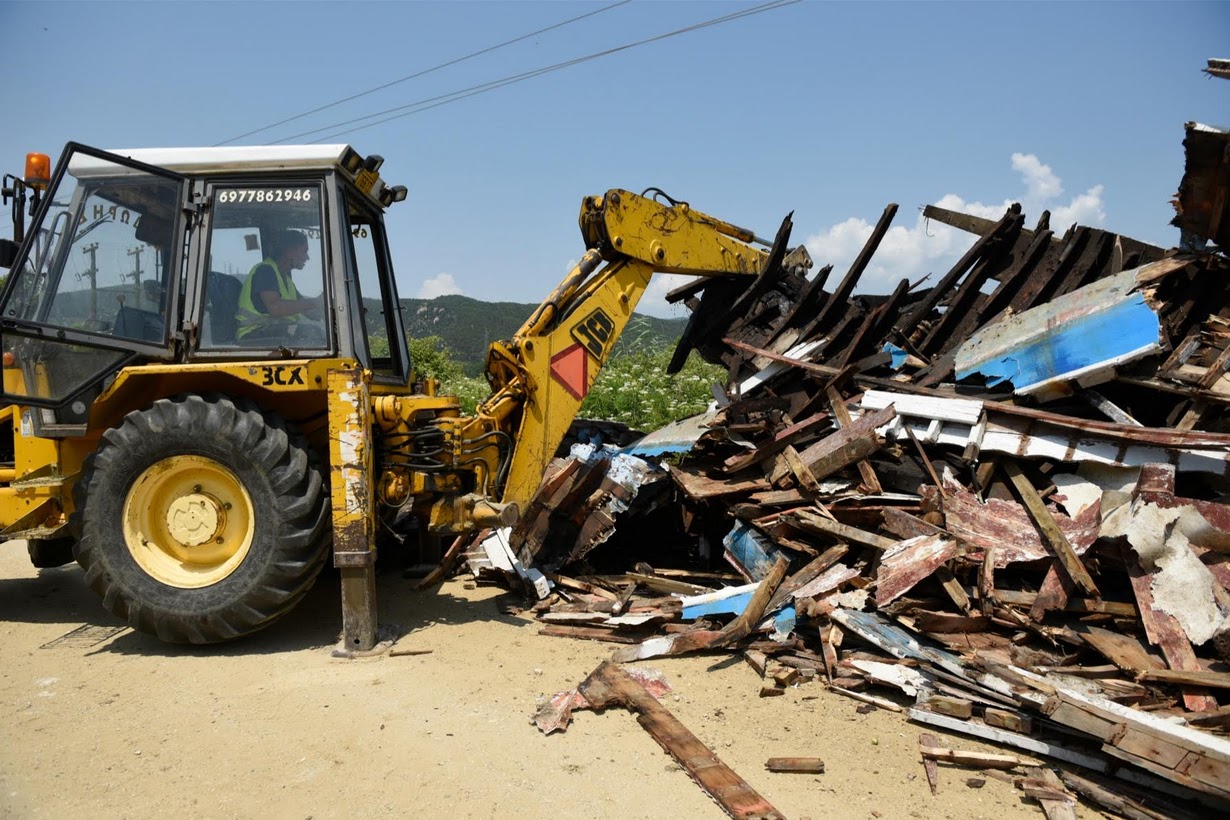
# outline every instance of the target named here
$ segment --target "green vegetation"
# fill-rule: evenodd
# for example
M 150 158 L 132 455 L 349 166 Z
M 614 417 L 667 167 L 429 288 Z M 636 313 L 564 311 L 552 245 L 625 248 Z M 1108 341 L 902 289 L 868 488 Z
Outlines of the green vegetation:
M 408 344 L 416 378 L 435 378 L 440 380 L 442 393 L 458 396 L 464 413 L 473 413 L 478 403 L 489 395 L 490 389 L 484 377 L 466 375 L 464 368 L 456 359 L 440 337 L 435 335 L 419 338 L 408 338 Z
M 672 348 L 656 345 L 632 350 L 613 357 L 602 371 L 580 410 L 580 417 L 620 422 L 647 433 L 671 422 L 704 411 L 712 399 L 710 384 L 725 382 L 725 370 L 692 356 L 679 373 L 667 376 L 666 369 L 672 355 Z
M 725 371 L 692 356 L 679 374 L 665 374 L 673 351 L 643 332 L 638 336 L 634 334 L 629 345 L 611 359 L 601 373 L 582 406 L 579 415 L 584 418 L 619 422 L 647 432 L 658 428 L 672 421 L 702 412 L 711 401 L 710 384 L 724 381 Z M 465 370 L 438 336 L 429 336 L 408 341 L 417 378 L 439 378 L 443 393 L 459 396 L 464 413 L 470 413 L 490 393 L 485 378 L 466 375 Z

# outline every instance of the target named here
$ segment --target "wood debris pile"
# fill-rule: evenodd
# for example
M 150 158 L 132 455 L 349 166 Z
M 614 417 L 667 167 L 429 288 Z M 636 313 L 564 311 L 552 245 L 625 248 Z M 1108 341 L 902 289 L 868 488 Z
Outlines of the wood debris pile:
M 619 642 L 613 660 L 628 661 L 703 651 L 740 652 L 764 679 L 762 696 L 812 681 L 881 707 L 902 710 L 889 689 L 915 699 L 910 719 L 999 742 L 1079 769 L 1063 782 L 1036 772 L 1031 787 L 1044 805 L 1077 792 L 1104 805 L 1119 800 L 1144 817 L 1168 789 L 1225 807 L 1230 790 L 1230 589 L 1230 264 L 1220 253 L 1172 253 L 1110 232 L 1078 226 L 1055 236 L 1045 214 L 1030 230 L 1018 205 L 994 222 L 928 208 L 928 216 L 978 234 L 968 253 L 930 289 L 901 284 L 888 296 L 852 295 L 896 209 L 891 205 L 857 260 L 831 292 L 828 266 L 809 279 L 806 251 L 787 249 L 788 220 L 758 279 L 696 282 L 673 294 L 693 311 L 676 363 L 692 350 L 730 369 L 729 387 L 713 412 L 619 451 L 591 446 L 553 464 L 536 498 L 510 534 L 490 536 L 471 552 L 471 568 L 497 566 L 541 592 L 533 609 L 549 634 Z M 1141 796 L 1097 778 L 1115 773 L 1153 790 Z

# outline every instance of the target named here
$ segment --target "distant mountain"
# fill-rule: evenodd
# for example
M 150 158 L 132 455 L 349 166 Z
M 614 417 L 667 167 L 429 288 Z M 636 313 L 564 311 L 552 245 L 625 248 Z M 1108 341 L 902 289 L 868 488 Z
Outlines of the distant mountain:
M 487 346 L 493 341 L 510 338 L 539 305 L 504 302 L 485 302 L 461 295 L 448 295 L 429 300 L 417 299 L 402 299 L 403 315 L 408 334 L 413 338 L 439 336 L 455 359 L 466 367 L 468 372 L 478 372 L 485 360 Z M 621 347 L 629 344 L 672 345 L 681 335 L 686 325 L 686 319 L 662 319 L 635 313 L 620 340 Z

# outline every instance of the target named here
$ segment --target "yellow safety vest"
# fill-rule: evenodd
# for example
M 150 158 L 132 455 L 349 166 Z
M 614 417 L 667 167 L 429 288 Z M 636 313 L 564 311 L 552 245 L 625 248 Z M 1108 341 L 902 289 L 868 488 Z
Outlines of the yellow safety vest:
M 282 274 L 276 262 L 271 258 L 266 258 L 251 269 L 239 294 L 237 320 L 238 328 L 236 336 L 240 339 L 257 328 L 280 326 L 290 327 L 305 318 L 302 314 L 280 317 L 275 317 L 257 310 L 253 298 L 252 288 L 256 273 L 259 268 L 267 265 L 273 270 L 278 287 L 280 297 L 284 300 L 297 300 L 301 297 L 291 278 Z

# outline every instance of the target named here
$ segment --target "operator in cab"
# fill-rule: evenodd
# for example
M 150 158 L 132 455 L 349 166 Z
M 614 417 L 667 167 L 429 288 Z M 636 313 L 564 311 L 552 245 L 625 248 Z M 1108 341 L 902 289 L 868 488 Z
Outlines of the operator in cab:
M 237 319 L 237 340 L 244 345 L 274 345 L 291 347 L 320 346 L 326 342 L 323 326 L 309 317 L 320 318 L 322 298 L 303 298 L 293 281 L 293 272 L 303 269 L 309 257 L 308 238 L 301 231 L 279 230 L 266 237 L 267 256 L 252 268 L 240 292 Z

